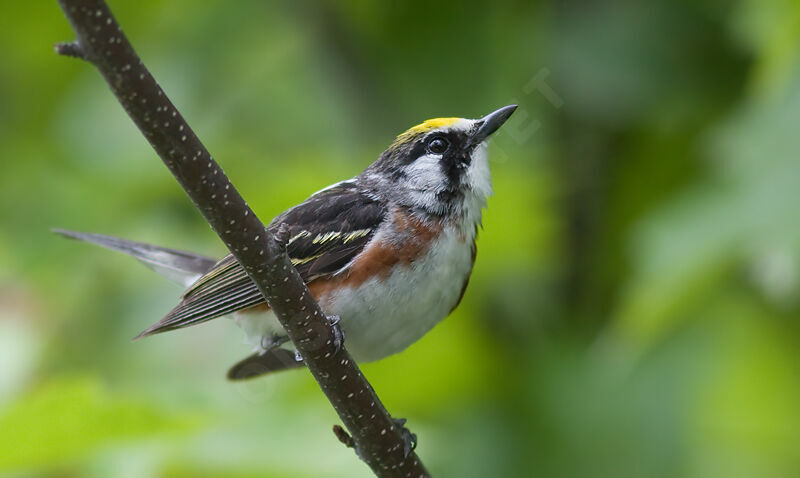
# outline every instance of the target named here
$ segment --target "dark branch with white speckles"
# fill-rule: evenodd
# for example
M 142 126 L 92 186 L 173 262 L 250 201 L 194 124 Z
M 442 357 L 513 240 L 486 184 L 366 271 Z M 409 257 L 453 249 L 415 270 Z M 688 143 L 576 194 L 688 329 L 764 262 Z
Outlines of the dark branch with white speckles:
M 349 432 L 337 430 L 337 436 L 355 449 L 378 477 L 425 477 L 428 473 L 413 450 L 409 450 L 408 433 L 389 414 L 345 348 L 337 350 L 334 331 L 293 266 L 282 247 L 251 210 L 143 64 L 124 35 L 105 2 L 100 0 L 58 0 L 76 34 L 76 41 L 56 45 L 56 53 L 83 59 L 93 64 L 106 80 L 115 96 L 203 215 L 259 288 Z

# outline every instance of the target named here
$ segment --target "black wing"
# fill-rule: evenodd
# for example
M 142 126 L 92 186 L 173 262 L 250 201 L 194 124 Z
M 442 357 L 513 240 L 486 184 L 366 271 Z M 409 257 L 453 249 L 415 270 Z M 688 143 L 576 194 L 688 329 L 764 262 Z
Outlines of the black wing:
M 276 217 L 268 227 L 275 233 L 282 224 L 287 238 L 287 253 L 303 279 L 308 283 L 320 277 L 330 276 L 342 270 L 363 248 L 371 239 L 388 212 L 384 204 L 363 193 L 351 181 L 344 181 L 315 194 L 299 205 Z M 161 320 L 142 333 L 139 337 L 193 325 L 265 302 L 261 293 L 232 255 L 228 255 L 197 281 L 184 293 L 181 303 Z

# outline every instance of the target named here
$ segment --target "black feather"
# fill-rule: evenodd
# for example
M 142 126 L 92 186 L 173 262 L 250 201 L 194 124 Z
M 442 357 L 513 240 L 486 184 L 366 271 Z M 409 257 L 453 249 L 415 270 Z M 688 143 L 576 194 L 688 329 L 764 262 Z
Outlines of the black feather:
M 212 259 L 189 252 L 142 243 L 105 235 L 72 231 L 60 229 L 53 229 L 54 232 L 68 238 L 85 241 L 91 243 L 132 256 L 150 268 L 174 281 L 182 283 L 188 278 L 200 274 L 204 274 L 213 268 L 216 262 Z
M 254 378 L 267 373 L 283 370 L 298 368 L 304 366 L 303 362 L 296 360 L 294 353 L 288 350 L 280 348 L 274 348 L 262 353 L 255 353 L 249 356 L 237 363 L 228 371 L 227 378 L 230 380 L 241 380 Z

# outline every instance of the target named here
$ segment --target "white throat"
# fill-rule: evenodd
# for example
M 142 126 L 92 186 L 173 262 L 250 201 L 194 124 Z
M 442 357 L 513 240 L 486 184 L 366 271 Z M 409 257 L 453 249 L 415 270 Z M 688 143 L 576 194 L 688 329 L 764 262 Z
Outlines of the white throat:
M 464 233 L 474 234 L 474 226 L 480 224 L 481 220 L 482 209 L 486 207 L 487 203 L 487 198 L 493 194 L 488 158 L 487 146 L 485 142 L 477 146 L 472 155 L 472 161 L 465 175 L 465 182 L 469 187 L 465 193 L 462 209 L 463 217 L 462 227 L 471 229 Z

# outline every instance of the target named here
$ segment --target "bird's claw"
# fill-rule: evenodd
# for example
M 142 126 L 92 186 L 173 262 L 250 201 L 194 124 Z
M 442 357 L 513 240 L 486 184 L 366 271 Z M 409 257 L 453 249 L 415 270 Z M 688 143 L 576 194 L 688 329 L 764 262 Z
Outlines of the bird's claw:
M 417 435 L 411 432 L 404 424 L 408 421 L 404 418 L 391 418 L 395 424 L 400 430 L 404 443 L 404 457 L 408 457 L 411 452 L 416 449 L 417 443 Z
M 338 354 L 343 347 L 345 335 L 339 324 L 340 320 L 339 316 L 333 315 L 335 316 L 327 316 L 327 319 L 331 327 L 333 335 L 333 344 L 335 349 L 334 354 Z
M 281 249 L 285 251 L 287 246 L 290 239 L 290 231 L 289 226 L 285 223 L 281 223 L 273 232 L 273 236 Z

